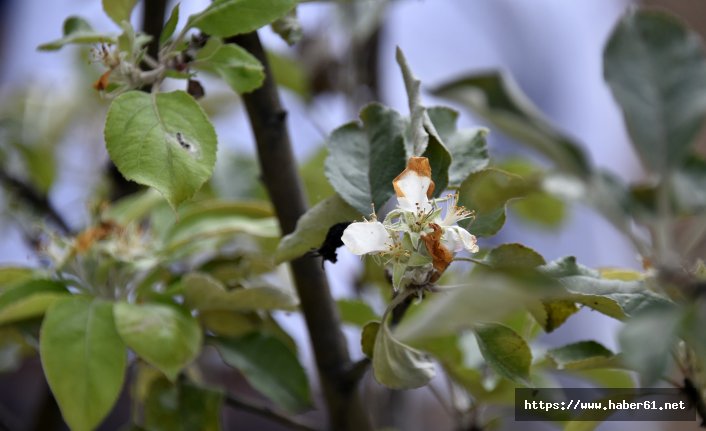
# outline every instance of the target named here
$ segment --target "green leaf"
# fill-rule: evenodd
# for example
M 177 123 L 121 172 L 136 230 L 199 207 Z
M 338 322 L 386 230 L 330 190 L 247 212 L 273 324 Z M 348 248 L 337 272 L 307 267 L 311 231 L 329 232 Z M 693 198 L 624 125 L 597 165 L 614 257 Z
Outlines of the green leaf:
M 644 309 L 656 304 L 669 304 L 668 300 L 648 290 L 641 281 L 628 281 L 604 279 L 582 276 L 563 277 L 560 282 L 571 294 L 571 299 L 612 317 L 622 320 Z
M 472 283 L 458 287 L 453 290 L 425 301 L 415 313 L 405 318 L 395 329 L 395 335 L 404 342 L 412 344 L 419 340 L 455 334 L 460 330 L 472 328 L 476 323 L 500 320 L 509 313 L 523 308 L 529 300 L 537 298 L 532 286 L 521 285 L 515 280 L 499 274 L 484 273 L 473 279 Z
M 223 396 L 220 392 L 200 387 L 184 382 L 172 383 L 162 378 L 151 383 L 144 406 L 144 425 L 148 431 L 221 431 L 220 416 Z
M 471 175 L 462 183 L 459 189 L 459 204 L 475 212 L 475 219 L 470 222 L 462 222 L 469 231 L 478 237 L 490 236 L 498 232 L 502 227 L 505 221 L 505 207 L 508 201 L 525 196 L 529 189 L 529 185 L 520 177 L 497 169 L 487 168 Z
M 392 109 L 374 103 L 365 107 L 361 112 L 360 116 L 363 122 L 363 127 L 358 123 L 349 123 L 335 130 L 327 141 L 329 152 L 325 165 L 326 176 L 333 187 L 344 200 L 362 214 L 370 214 L 372 202 L 377 210 L 382 207 L 394 193 L 392 182 L 405 168 L 406 162 L 404 139 L 405 123 L 400 115 Z
M 380 321 L 370 321 L 363 326 L 361 333 L 361 350 L 367 357 L 371 359 L 374 357 L 374 353 L 375 343 L 377 338 L 377 334 L 379 331 L 380 325 Z
M 253 31 L 270 23 L 284 16 L 297 5 L 297 0 L 216 0 L 203 11 L 189 17 L 189 27 L 196 27 L 213 36 L 226 37 Z
M 215 344 L 225 362 L 241 371 L 244 376 L 253 387 L 289 412 L 299 412 L 310 408 L 312 404 L 309 386 L 306 374 L 294 353 L 277 338 L 263 334 L 256 333 L 241 338 L 223 339 L 215 339 Z
M 656 305 L 645 309 L 627 321 L 620 333 L 618 338 L 624 360 L 627 365 L 640 373 L 643 387 L 649 387 L 656 382 L 666 373 L 672 348 L 678 340 L 679 330 L 683 320 L 682 314 L 677 307 L 661 305 Z
M 451 154 L 444 144 L 432 125 L 428 125 L 425 129 L 428 135 L 428 141 L 427 146 L 422 156 L 429 159 L 432 175 L 432 179 L 435 185 L 434 196 L 439 196 L 447 188 L 449 181 L 449 168 L 452 162 L 452 158 Z
M 297 258 L 312 250 L 321 246 L 331 226 L 338 223 L 352 221 L 360 217 L 360 213 L 343 200 L 340 195 L 336 194 L 320 202 L 301 216 L 297 222 L 294 232 L 283 237 L 278 246 L 275 255 L 275 262 L 280 263 Z
M 0 291 L 2 291 L 25 282 L 33 278 L 35 274 L 35 269 L 24 267 L 4 266 L 6 267 L 0 267 Z
M 54 302 L 69 295 L 69 293 L 63 284 L 55 281 L 43 279 L 38 279 L 34 280 L 30 280 L 24 283 L 0 292 L 0 325 L 42 315 Z
M 426 385 L 435 375 L 434 364 L 426 354 L 401 342 L 394 338 L 387 325 L 382 324 L 377 331 L 373 351 L 372 363 L 374 377 L 379 383 L 393 389 L 408 389 L 420 387 Z
M 523 338 L 510 328 L 504 325 L 495 323 L 477 324 L 474 329 L 481 353 L 490 366 L 499 374 L 519 384 L 528 385 L 530 367 L 532 360 L 532 355 L 529 347 Z
M 103 34 L 95 32 L 87 21 L 79 17 L 71 16 L 64 21 L 63 28 L 63 37 L 56 40 L 39 45 L 38 50 L 47 51 L 60 50 L 64 45 L 71 44 L 99 44 L 101 43 L 112 44 L 116 42 L 115 36 Z
M 102 214 L 103 219 L 115 221 L 117 223 L 124 226 L 132 222 L 139 221 L 146 217 L 157 207 L 164 204 L 164 200 L 158 192 L 153 189 L 145 189 L 145 190 L 125 196 L 114 203 Z
M 211 175 L 215 164 L 217 142 L 214 128 L 197 102 L 184 91 L 150 94 L 139 91 L 129 91 L 117 97 L 112 103 L 107 116 L 105 130 L 105 140 L 110 157 L 122 174 L 128 179 L 157 189 L 169 202 L 174 209 L 182 202 L 192 197 Z
M 627 128 L 637 152 L 647 167 L 658 172 L 663 172 L 673 169 L 684 159 L 702 128 L 706 114 L 706 59 L 700 37 L 694 32 L 690 31 L 674 17 L 658 11 L 639 10 L 627 13 L 616 27 L 606 47 L 604 54 L 604 75 L 616 99 L 622 108 Z
M 279 227 L 276 219 L 272 217 L 270 208 L 256 203 L 242 202 L 202 201 L 182 213 L 177 222 L 165 232 L 164 237 L 163 252 L 175 258 L 200 250 L 213 250 L 214 242 L 208 240 L 230 240 L 235 234 L 246 234 L 262 238 L 275 238 L 279 236 Z
M 179 372 L 187 365 L 196 358 L 201 349 L 202 333 L 197 321 L 190 315 L 174 306 L 158 304 L 131 304 L 124 302 L 115 303 L 115 323 L 119 334 L 127 346 L 143 359 L 160 370 L 171 380 L 175 380 Z
M 130 21 L 130 17 L 137 0 L 102 0 L 102 7 L 105 12 L 116 24 L 121 25 L 122 21 Z
M 489 129 L 479 128 L 456 130 L 456 121 L 459 113 L 451 109 L 442 107 L 433 107 L 426 109 L 430 119 L 434 125 L 445 146 L 451 154 L 451 163 L 448 169 L 448 186 L 457 187 L 471 174 L 485 168 L 489 162 L 489 156 L 486 146 L 486 137 Z
M 433 94 L 460 102 L 488 121 L 496 128 L 516 140 L 541 153 L 550 160 L 562 171 L 581 177 L 588 177 L 592 168 L 580 147 L 569 138 L 557 131 L 549 124 L 521 91 L 514 81 L 495 72 L 458 79 L 434 90 Z
M 232 44 L 225 44 L 215 38 L 210 38 L 205 47 L 198 51 L 193 67 L 219 75 L 234 91 L 240 94 L 247 93 L 261 86 L 265 77 L 263 65 L 249 52 L 239 46 Z
M 498 269 L 523 268 L 534 268 L 547 263 L 540 254 L 531 248 L 518 243 L 508 243 L 499 245 L 488 252 L 484 259 L 487 264 Z
M 614 357 L 614 353 L 596 341 L 590 340 L 572 343 L 561 347 L 548 350 L 547 355 L 553 362 L 558 369 L 567 369 L 571 370 L 582 369 L 589 369 L 605 367 L 611 365 L 611 361 Z
M 281 309 L 286 310 L 296 310 L 298 303 L 298 299 L 291 291 L 268 285 L 240 288 L 227 291 L 221 282 L 208 275 L 196 273 L 190 273 L 183 278 L 182 283 L 184 287 L 184 303 L 192 309 L 201 310 L 221 310 L 244 311 L 269 310 Z
M 574 301 L 570 300 L 549 300 L 545 301 L 537 301 L 529 305 L 529 310 L 534 318 L 542 327 L 548 333 L 549 333 L 561 326 L 569 317 L 579 311 L 579 309 Z
M 335 192 L 333 188 L 326 179 L 324 166 L 328 153 L 328 149 L 323 145 L 301 163 L 299 171 L 308 198 L 309 206 L 313 206 L 320 202 L 326 198 L 333 196 Z
M 96 428 L 110 411 L 117 400 L 123 384 L 126 361 L 126 353 L 125 346 L 116 331 L 113 316 L 113 305 L 107 302 L 77 297 L 60 300 L 49 309 L 42 324 L 40 335 L 40 353 L 42 364 L 47 381 L 57 401 L 65 421 L 73 431 L 88 431 Z
M 379 320 L 380 318 L 370 306 L 365 302 L 361 300 L 351 299 L 338 299 L 336 302 L 342 322 L 361 327 L 365 327 L 368 322 Z
M 164 26 L 160 35 L 159 44 L 164 45 L 174 33 L 179 19 L 179 8 L 180 4 L 177 3 L 172 10 L 168 19 Z
M 309 100 L 311 97 L 310 80 L 307 74 L 307 69 L 298 61 L 292 58 L 267 50 L 267 59 L 275 81 L 280 86 L 294 93 L 305 100 Z

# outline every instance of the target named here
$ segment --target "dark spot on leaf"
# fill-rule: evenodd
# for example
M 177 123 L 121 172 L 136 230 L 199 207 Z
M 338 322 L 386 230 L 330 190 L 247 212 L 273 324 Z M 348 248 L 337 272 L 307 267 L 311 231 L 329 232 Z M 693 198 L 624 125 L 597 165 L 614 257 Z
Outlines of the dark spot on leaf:
M 181 133 L 182 132 L 176 132 L 176 139 L 180 146 L 184 149 L 188 151 L 193 151 L 193 145 L 186 141 Z

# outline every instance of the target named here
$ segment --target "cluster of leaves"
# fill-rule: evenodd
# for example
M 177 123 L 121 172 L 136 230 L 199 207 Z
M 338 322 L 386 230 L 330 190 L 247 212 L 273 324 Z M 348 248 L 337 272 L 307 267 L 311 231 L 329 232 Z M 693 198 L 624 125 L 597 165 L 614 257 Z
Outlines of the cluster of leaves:
M 67 423 L 74 430 L 93 430 L 111 410 L 123 388 L 126 372 L 132 369 L 133 423 L 141 429 L 218 429 L 224 388 L 209 387 L 198 370 L 198 359 L 207 344 L 217 348 L 224 364 L 239 370 L 251 385 L 287 412 L 299 412 L 312 406 L 307 376 L 297 357 L 297 346 L 271 315 L 274 310 L 296 311 L 299 301 L 281 267 L 271 260 L 280 232 L 269 204 L 257 201 L 237 202 L 214 198 L 206 191 L 192 204 L 179 205 L 193 196 L 213 174 L 217 140 L 212 124 L 194 97 L 186 91 L 159 92 L 165 78 L 187 79 L 192 89 L 196 70 L 217 74 L 238 94 L 258 88 L 264 79 L 263 65 L 245 50 L 222 39 L 251 31 L 282 18 L 291 21 L 295 0 L 220 0 L 190 18 L 177 33 L 179 6 L 175 6 L 163 30 L 158 58 L 151 58 L 145 50 L 150 37 L 136 32 L 128 21 L 136 1 L 103 0 L 104 11 L 123 29 L 120 36 L 97 33 L 80 17 L 66 19 L 63 38 L 40 46 L 44 50 L 56 50 L 68 44 L 100 44 L 93 52 L 108 69 L 93 86 L 113 100 L 105 124 L 105 139 L 111 159 L 125 177 L 154 189 L 124 199 L 99 210 L 92 225 L 73 237 L 52 237 L 45 251 L 51 263 L 48 269 L 0 268 L 0 319 L 3 369 L 12 369 L 24 357 L 39 352 L 46 378 Z M 185 40 L 192 28 L 209 35 Z M 151 94 L 140 90 L 151 85 Z
M 433 360 L 478 403 L 512 403 L 514 385 L 550 384 L 553 370 L 569 370 L 605 386 L 613 384 L 632 386 L 628 370 L 639 372 L 643 383 L 649 385 L 664 377 L 673 351 L 688 379 L 693 379 L 703 388 L 704 344 L 694 332 L 704 319 L 699 291 L 704 279 L 703 263 L 693 258 L 691 249 L 704 239 L 704 208 L 702 204 L 706 163 L 693 149 L 706 115 L 704 88 L 706 61 L 699 39 L 674 18 L 652 11 L 628 12 L 615 29 L 605 50 L 605 76 L 625 114 L 628 130 L 650 176 L 647 182 L 628 186 L 592 165 L 578 144 L 549 125 L 507 77 L 496 73 L 465 77 L 434 90 L 434 94 L 461 102 L 501 131 L 540 153 L 552 164 L 547 172 L 531 169 L 529 179 L 490 165 L 484 146 L 485 129 L 455 130 L 456 113 L 446 108 L 421 108 L 411 74 L 401 61 L 410 100 L 411 119 L 377 103 L 363 108 L 359 120 L 336 129 L 327 141 L 326 175 L 337 194 L 315 205 L 300 221 L 295 232 L 282 239 L 276 255 L 279 261 L 295 258 L 321 243 L 329 226 L 369 214 L 372 202 L 379 211 L 393 194 L 391 183 L 410 155 L 424 155 L 430 159 L 437 195 L 448 189 L 458 192 L 460 203 L 477 213 L 468 230 L 481 237 L 495 234 L 504 225 L 506 202 L 540 192 L 587 201 L 628 237 L 645 260 L 645 273 L 623 270 L 596 271 L 580 266 L 572 256 L 547 263 L 537 252 L 518 244 L 504 244 L 486 252 L 473 271 L 460 277 L 461 285 L 420 305 L 392 329 L 387 323 L 388 312 L 400 304 L 400 297 L 393 300 L 381 317 L 363 302 L 346 300 L 339 303 L 345 322 L 361 327 L 362 349 L 371 359 L 377 381 L 394 389 L 425 386 L 434 374 Z M 551 333 L 582 306 L 626 322 L 620 337 L 622 352 L 616 355 L 597 342 L 584 340 L 533 356 L 529 342 L 537 333 L 533 326 Z M 686 225 L 692 236 L 686 247 L 673 239 L 680 225 Z M 423 137 L 421 148 L 415 147 L 415 115 Z M 466 341 L 474 333 L 476 343 Z

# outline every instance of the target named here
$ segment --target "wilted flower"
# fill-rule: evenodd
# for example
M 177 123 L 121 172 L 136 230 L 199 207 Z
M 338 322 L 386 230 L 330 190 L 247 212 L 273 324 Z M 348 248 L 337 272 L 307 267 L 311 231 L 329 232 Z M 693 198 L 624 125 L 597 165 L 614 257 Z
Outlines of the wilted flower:
M 345 230 L 342 237 L 343 244 L 355 255 L 371 255 L 381 260 L 383 264 L 391 264 L 393 272 L 393 286 L 398 289 L 404 278 L 416 284 L 421 284 L 438 279 L 451 262 L 455 254 L 464 250 L 473 253 L 478 251 L 475 236 L 456 224 L 473 215 L 464 208 L 457 206 L 457 195 L 450 195 L 443 198 L 431 199 L 435 185 L 431 178 L 431 169 L 427 157 L 411 157 L 406 169 L 392 181 L 397 198 L 397 207 L 389 213 L 383 223 L 376 220 L 351 223 Z

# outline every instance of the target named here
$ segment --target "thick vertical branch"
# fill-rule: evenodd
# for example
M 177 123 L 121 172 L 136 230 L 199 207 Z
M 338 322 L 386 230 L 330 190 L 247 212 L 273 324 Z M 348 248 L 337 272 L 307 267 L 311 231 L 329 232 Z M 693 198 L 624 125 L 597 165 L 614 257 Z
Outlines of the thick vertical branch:
M 357 393 L 356 384 L 350 381 L 347 374 L 351 364 L 344 337 L 340 328 L 340 323 L 324 272 L 317 261 L 310 256 L 292 261 L 291 265 L 295 283 L 301 302 L 301 308 L 306 321 L 329 414 L 329 427 L 334 430 L 370 430 L 370 425 Z M 276 85 L 273 79 L 264 50 L 256 32 L 229 39 L 243 47 L 260 60 L 265 67 L 266 77 L 262 87 L 243 97 L 255 138 L 262 177 L 276 211 L 283 234 L 293 231 L 299 218 L 306 210 L 306 202 L 293 155 L 286 125 L 286 114 L 281 105 Z

